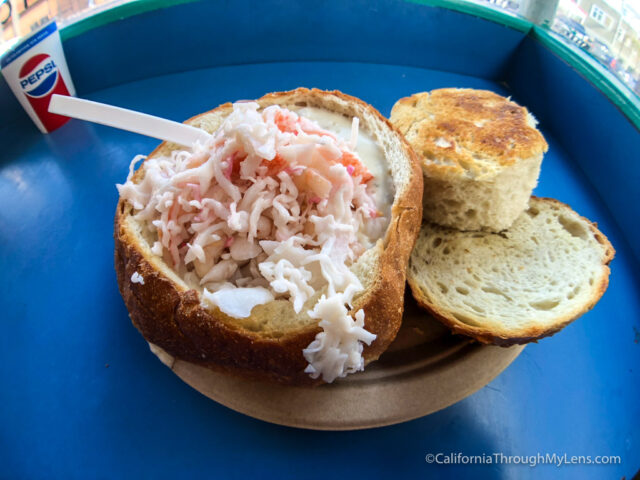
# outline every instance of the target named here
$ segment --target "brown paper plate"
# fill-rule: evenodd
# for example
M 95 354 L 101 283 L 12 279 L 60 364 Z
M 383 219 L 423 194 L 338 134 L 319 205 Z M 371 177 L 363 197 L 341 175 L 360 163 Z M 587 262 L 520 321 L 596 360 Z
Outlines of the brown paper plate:
M 379 360 L 368 366 L 365 371 L 316 388 L 289 387 L 238 378 L 215 372 L 203 367 L 173 358 L 157 347 L 151 346 L 153 352 L 185 382 L 211 399 L 236 411 L 258 419 L 282 425 L 319 430 L 350 430 L 377 427 L 398 423 L 424 416 L 456 403 L 489 383 L 517 357 L 524 347 L 516 346 L 507 348 L 481 345 L 465 337 L 450 334 L 448 330 L 419 309 L 411 299 L 407 299 L 402 327 L 395 341 Z

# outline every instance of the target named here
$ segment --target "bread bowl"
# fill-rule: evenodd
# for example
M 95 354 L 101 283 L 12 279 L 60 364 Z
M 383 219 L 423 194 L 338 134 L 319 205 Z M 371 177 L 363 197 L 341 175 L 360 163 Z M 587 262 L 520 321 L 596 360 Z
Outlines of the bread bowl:
M 335 379 L 378 358 L 395 337 L 401 322 L 406 265 L 420 226 L 422 193 L 422 176 L 416 156 L 402 135 L 372 107 L 358 99 L 341 93 L 300 88 L 296 90 L 269 94 L 257 100 L 257 113 L 276 105 L 294 111 L 318 109 L 349 119 L 358 118 L 360 131 L 370 137 L 383 159 L 382 167 L 374 177 L 376 182 L 388 182 L 392 190 L 386 210 L 389 220 L 376 239 L 354 258 L 348 269 L 362 287 L 352 298 L 349 317 L 357 317 L 349 332 L 362 327 L 357 343 L 358 349 L 351 349 L 348 354 L 351 367 L 326 375 L 317 368 L 309 370 L 314 353 L 312 345 L 325 330 L 309 313 L 326 292 L 327 285 L 318 288 L 305 300 L 295 305 L 281 292 L 275 292 L 277 298 L 251 308 L 249 316 L 238 318 L 229 314 L 235 308 L 241 308 L 242 300 L 230 309 L 221 303 L 214 304 L 202 286 L 184 278 L 187 274 L 179 271 L 186 257 L 181 244 L 175 257 L 176 247 L 157 249 L 158 233 L 154 238 L 150 220 L 140 221 L 134 217 L 146 208 L 122 197 L 117 206 L 114 225 L 115 263 L 119 287 L 132 321 L 147 341 L 159 347 L 170 355 L 184 360 L 245 377 L 296 385 L 307 385 Z M 228 103 L 186 122 L 213 133 L 238 109 L 248 108 Z M 134 188 L 143 181 L 150 161 L 170 155 L 180 156 L 181 147 L 164 143 L 152 152 L 135 174 L 130 170 L 129 187 Z M 363 185 L 365 176 L 343 164 L 332 168 L 342 171 L 342 166 Z M 170 257 L 179 258 L 174 269 L 166 251 L 174 248 Z M 335 203 L 333 189 L 323 201 Z M 285 238 L 273 239 L 284 244 Z M 224 245 L 230 255 L 231 245 Z M 353 335 L 348 342 L 356 344 Z M 364 312 L 364 319 L 355 313 Z M 201 282 L 207 275 L 197 277 Z M 375 199 L 378 206 L 381 197 Z

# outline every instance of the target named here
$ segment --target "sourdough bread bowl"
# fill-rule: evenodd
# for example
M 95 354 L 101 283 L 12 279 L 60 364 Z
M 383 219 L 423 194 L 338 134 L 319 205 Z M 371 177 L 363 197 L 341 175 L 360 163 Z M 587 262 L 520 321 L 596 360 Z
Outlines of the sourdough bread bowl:
M 536 126 L 536 120 L 527 110 L 508 99 L 490 91 L 470 89 L 445 88 L 415 94 L 397 101 L 391 112 L 391 121 L 405 136 L 420 158 L 424 176 L 424 194 L 423 215 L 427 221 L 461 230 L 475 230 L 498 231 L 508 228 L 527 207 L 529 198 L 537 182 L 543 156 L 549 147 Z
M 310 346 L 322 331 L 317 318 L 310 317 L 309 312 L 326 290 L 318 289 L 297 312 L 285 295 L 255 306 L 248 317 L 238 318 L 203 300 L 203 288 L 189 281 L 167 262 L 167 257 L 152 251 L 157 240 L 136 217 L 136 210 L 130 201 L 121 198 L 117 206 L 114 225 L 115 263 L 119 288 L 133 323 L 147 341 L 174 357 L 211 368 L 255 379 L 268 380 L 293 385 L 319 384 L 326 377 L 304 373 L 310 364 L 302 351 Z M 269 106 L 277 105 L 295 111 L 312 108 L 334 113 L 348 119 L 359 118 L 359 130 L 371 139 L 382 153 L 384 164 L 375 177 L 374 182 L 389 182 L 388 225 L 376 240 L 348 266 L 363 286 L 353 298 L 350 316 L 361 309 L 364 313 L 364 329 L 376 338 L 369 344 L 362 344 L 361 354 L 365 364 L 377 359 L 394 339 L 401 323 L 406 266 L 421 223 L 422 175 L 416 156 L 402 135 L 372 107 L 358 99 L 341 93 L 301 88 L 293 91 L 268 94 L 256 101 L 261 112 Z M 212 133 L 234 112 L 234 105 L 227 103 L 209 112 L 194 117 L 186 122 Z M 143 181 L 149 159 L 164 157 L 184 148 L 164 142 L 152 152 L 130 180 L 135 184 Z

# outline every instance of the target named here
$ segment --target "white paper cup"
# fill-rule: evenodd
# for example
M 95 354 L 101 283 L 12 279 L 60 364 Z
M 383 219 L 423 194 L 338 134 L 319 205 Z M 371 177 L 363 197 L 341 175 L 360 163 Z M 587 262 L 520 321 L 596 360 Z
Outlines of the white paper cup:
M 75 89 L 70 76 L 56 23 L 52 22 L 25 38 L 0 58 L 0 70 L 7 83 L 25 110 L 40 130 L 45 134 L 58 128 L 67 122 L 69 118 L 47 112 L 52 94 L 75 96 Z

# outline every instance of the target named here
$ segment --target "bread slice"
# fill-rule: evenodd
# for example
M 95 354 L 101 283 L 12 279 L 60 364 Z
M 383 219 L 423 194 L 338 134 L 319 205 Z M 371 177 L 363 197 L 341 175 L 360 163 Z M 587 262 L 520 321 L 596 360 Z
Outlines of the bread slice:
M 575 213 L 570 207 L 553 199 L 532 197 L 529 208 L 519 216 L 510 229 L 501 233 L 479 232 L 463 232 L 431 224 L 424 224 L 409 262 L 408 283 L 417 302 L 455 332 L 473 337 L 482 342 L 505 346 L 527 343 L 555 333 L 593 307 L 606 290 L 610 271 L 608 266 L 615 253 L 607 238 L 591 222 Z
M 536 127 L 536 121 L 527 109 L 493 92 L 480 90 L 447 88 L 417 94 L 399 100 L 392 109 L 391 120 L 406 137 L 421 159 L 424 176 L 424 191 L 423 216 L 428 221 L 462 230 L 477 230 L 500 231 L 509 227 L 526 208 L 530 195 L 537 182 L 543 155 L 549 147 Z
M 212 368 L 257 379 L 266 379 L 296 385 L 319 383 L 304 373 L 307 363 L 302 352 L 321 330 L 315 320 L 309 317 L 305 307 L 296 315 L 289 300 L 281 299 L 255 307 L 248 318 L 240 319 L 228 316 L 213 306 L 206 307 L 201 304 L 202 291 L 190 287 L 161 258 L 151 252 L 152 239 L 148 238 L 143 229 L 132 216 L 132 205 L 120 199 L 115 216 L 115 264 L 120 290 L 133 323 L 147 340 L 175 357 Z M 365 310 L 365 328 L 377 336 L 371 345 L 364 347 L 363 355 L 366 363 L 377 359 L 394 339 L 401 323 L 406 267 L 421 221 L 422 176 L 417 158 L 403 136 L 371 106 L 356 98 L 341 93 L 301 88 L 293 91 L 268 94 L 256 101 L 263 107 L 276 104 L 293 110 L 307 106 L 321 108 L 359 119 L 361 129 L 371 134 L 384 153 L 394 190 L 390 222 L 384 237 L 358 258 L 351 268 L 364 286 L 364 291 L 355 297 L 352 311 Z M 215 131 L 232 110 L 232 105 L 228 103 L 186 122 L 210 132 Z M 163 143 L 150 156 L 166 155 L 179 146 Z M 137 182 L 144 174 L 144 163 L 133 178 Z

